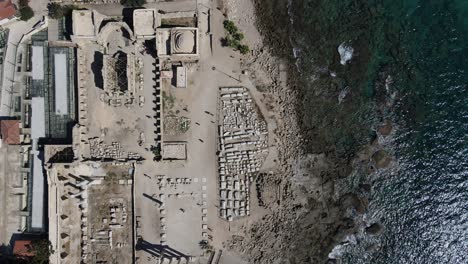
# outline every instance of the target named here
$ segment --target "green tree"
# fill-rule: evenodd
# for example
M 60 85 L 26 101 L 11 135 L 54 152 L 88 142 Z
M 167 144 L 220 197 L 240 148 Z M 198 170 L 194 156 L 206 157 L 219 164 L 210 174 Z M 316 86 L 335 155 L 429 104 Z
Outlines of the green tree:
M 54 19 L 58 19 L 64 16 L 64 12 L 63 8 L 60 4 L 56 3 L 50 3 L 47 5 L 48 11 L 49 18 L 50 17 Z
M 234 22 L 229 20 L 225 20 L 223 23 L 224 27 L 229 34 L 233 35 L 237 33 L 238 32 L 238 28 L 235 26 Z
M 33 17 L 34 15 L 34 14 L 33 10 L 29 7 L 29 0 L 19 0 L 18 4 L 19 6 L 19 18 L 24 21 L 26 21 Z
M 159 145 L 157 146 L 151 146 L 151 151 L 152 151 L 154 155 L 154 159 L 157 161 L 161 160 L 162 156 L 161 153 L 161 149 Z
M 241 41 L 244 39 L 244 34 L 240 32 L 236 32 L 238 33 L 233 34 L 233 38 L 238 41 L 240 42 Z
M 234 49 L 239 51 L 240 53 L 245 55 L 246 54 L 250 51 L 250 49 L 247 45 L 241 44 L 241 42 L 244 38 L 244 34 L 241 32 L 239 30 L 235 25 L 233 21 L 228 20 L 224 20 L 223 25 L 228 34 L 223 40 L 223 44 L 224 44 Z
M 226 37 L 226 45 L 232 48 L 237 49 L 240 44 L 239 41 L 230 37 Z
M 120 4 L 126 7 L 140 7 L 146 4 L 146 0 L 120 0 Z
M 250 48 L 246 45 L 240 45 L 236 48 L 240 51 L 240 53 L 244 55 L 248 53 L 250 50 Z
M 32 241 L 32 242 L 28 250 L 29 252 L 33 252 L 34 256 L 30 258 L 28 262 L 26 263 L 33 264 L 48 264 L 49 262 L 50 255 L 54 253 L 51 242 L 47 239 L 40 239 L 42 240 L 38 240 Z
M 21 20 L 26 21 L 33 17 L 34 16 L 34 12 L 31 7 L 27 6 L 23 6 L 25 7 L 20 7 L 19 12 L 20 15 L 19 16 Z

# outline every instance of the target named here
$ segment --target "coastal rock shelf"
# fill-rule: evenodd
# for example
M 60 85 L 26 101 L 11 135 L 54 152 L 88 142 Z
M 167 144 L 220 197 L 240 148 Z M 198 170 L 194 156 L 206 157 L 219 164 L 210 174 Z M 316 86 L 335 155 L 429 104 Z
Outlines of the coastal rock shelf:
M 219 123 L 218 131 L 219 135 L 219 201 L 220 209 L 219 216 L 224 219 L 231 221 L 237 217 L 247 216 L 250 214 L 249 197 L 249 187 L 252 182 L 254 177 L 259 171 L 268 153 L 267 144 L 268 136 L 267 125 L 260 114 L 259 110 L 247 89 L 242 87 L 222 87 L 219 94 L 220 98 Z

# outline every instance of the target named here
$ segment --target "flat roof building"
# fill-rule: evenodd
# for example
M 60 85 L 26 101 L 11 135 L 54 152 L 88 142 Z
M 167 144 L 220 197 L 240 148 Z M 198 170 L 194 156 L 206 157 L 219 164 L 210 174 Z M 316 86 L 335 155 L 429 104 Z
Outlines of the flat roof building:
M 55 81 L 54 85 L 55 89 L 55 114 L 60 115 L 65 115 L 69 113 L 68 104 L 68 76 L 67 72 L 68 70 L 67 55 L 64 53 L 54 53 L 54 71 L 55 77 L 54 81 Z
M 32 48 L 32 60 L 31 58 L 32 66 L 32 76 L 33 80 L 43 80 L 44 78 L 44 48 L 43 46 L 39 46 L 33 45 Z
M 13 250 L 13 254 L 18 257 L 31 257 L 35 255 L 35 254 L 36 253 L 31 251 L 32 241 L 30 240 L 15 240 L 14 243 Z
M 31 62 L 32 66 L 32 80 L 31 97 L 42 97 L 44 101 L 45 122 L 44 120 L 45 133 L 44 140 L 56 143 L 70 143 L 72 139 L 72 128 L 76 120 L 75 91 L 74 87 L 75 83 L 75 53 L 73 47 L 63 46 L 53 46 L 48 41 L 47 29 L 37 33 L 32 36 L 31 50 L 32 50 Z
M 72 141 L 72 129 L 75 123 L 76 110 L 74 85 L 75 81 L 75 51 L 73 45 L 55 44 L 49 41 L 48 28 L 31 35 L 30 54 L 32 76 L 30 90 L 30 109 L 29 120 L 32 145 L 29 153 L 28 206 L 29 216 L 27 220 L 27 227 L 29 232 L 43 232 L 47 230 L 47 207 L 45 203 L 47 199 L 44 150 L 44 144 L 66 144 Z
M 158 28 L 156 31 L 156 43 L 157 55 L 162 58 L 169 57 L 174 60 L 194 60 L 198 59 L 199 52 L 198 41 L 199 43 L 198 32 L 198 28 L 192 27 L 175 27 L 171 28 Z
M 0 120 L 0 128 L 1 138 L 3 143 L 13 145 L 20 144 L 20 124 L 19 120 Z
M 13 4 L 11 0 L 7 0 L 5 1 L 0 1 L 0 25 L 8 22 L 14 19 L 17 12 L 16 6 Z
M 31 172 L 28 185 L 29 189 L 30 208 L 29 206 L 30 213 L 29 226 L 30 231 L 39 232 L 43 231 L 45 229 L 44 222 L 44 206 L 45 182 L 43 170 L 43 164 L 41 158 L 42 155 L 38 145 L 40 139 L 45 137 L 45 122 L 44 97 L 33 97 L 31 100 L 32 113 L 31 120 L 31 137 L 33 141 L 30 161 L 31 159 Z
M 163 143 L 162 148 L 162 153 L 163 159 L 168 160 L 186 160 L 187 158 L 186 142 L 167 142 L 167 143 Z
M 31 206 L 30 231 L 43 231 L 45 228 L 44 220 L 45 214 L 44 206 L 45 188 L 45 177 L 43 171 L 43 163 L 41 159 L 42 151 L 32 151 L 32 176 L 30 180 L 31 198 Z
M 156 32 L 156 28 L 160 26 L 160 20 L 157 11 L 154 9 L 138 9 L 133 11 L 133 19 L 135 35 L 138 38 L 145 38 L 154 37 Z
M 82 38 L 94 38 L 95 36 L 95 19 L 94 12 L 91 10 L 73 10 L 72 14 L 73 28 L 73 34 L 75 37 Z
M 31 138 L 34 140 L 39 140 L 40 138 L 44 138 L 46 134 L 45 133 L 46 129 L 45 128 L 45 101 L 43 97 L 33 97 L 31 100 Z

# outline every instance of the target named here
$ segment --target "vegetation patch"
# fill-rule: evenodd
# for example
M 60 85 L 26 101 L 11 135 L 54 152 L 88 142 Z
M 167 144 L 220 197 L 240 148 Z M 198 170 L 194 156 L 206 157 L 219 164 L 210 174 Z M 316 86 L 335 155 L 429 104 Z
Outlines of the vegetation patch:
M 227 35 L 224 39 L 223 41 L 225 45 L 237 50 L 242 54 L 247 54 L 250 50 L 250 49 L 247 45 L 243 44 L 242 45 L 242 40 L 244 40 L 244 35 L 237 27 L 233 22 L 229 20 L 225 20 L 223 23 L 225 29 L 227 33 Z
M 154 155 L 154 160 L 156 161 L 160 161 L 162 158 L 161 151 L 161 147 L 159 144 L 156 146 L 151 146 L 151 150 Z
M 110 182 L 114 181 L 117 177 L 117 174 L 114 172 L 107 172 L 106 176 L 104 178 L 105 181 Z
M 163 109 L 165 110 L 169 110 L 173 108 L 175 103 L 175 96 L 174 96 L 170 93 L 168 94 L 164 91 L 162 91 L 162 101 Z
M 197 19 L 194 17 L 180 17 L 176 18 L 162 18 L 161 21 L 161 26 L 164 27 L 178 27 L 176 26 L 185 27 L 196 27 L 197 25 Z
M 19 18 L 24 21 L 26 21 L 33 17 L 34 16 L 34 12 L 30 6 L 29 5 L 29 0 L 19 0 L 18 4 L 19 6 Z
M 58 3 L 50 3 L 47 5 L 48 11 L 48 16 L 51 18 L 55 19 L 59 19 L 66 16 L 71 15 L 71 13 L 74 9 L 78 9 L 78 7 L 73 5 L 61 5 Z
M 184 134 L 185 133 L 190 129 L 191 121 L 189 118 L 182 116 L 180 117 L 176 115 L 173 114 L 169 116 L 167 114 L 164 118 L 164 134 L 173 136 L 180 135 Z

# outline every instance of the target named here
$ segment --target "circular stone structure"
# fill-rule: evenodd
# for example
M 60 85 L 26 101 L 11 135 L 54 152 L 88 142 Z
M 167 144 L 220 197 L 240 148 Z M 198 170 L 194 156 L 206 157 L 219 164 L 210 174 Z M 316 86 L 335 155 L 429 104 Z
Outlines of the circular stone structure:
M 177 53 L 193 53 L 193 51 L 195 44 L 194 38 L 194 34 L 192 31 L 184 30 L 182 31 L 176 31 L 174 34 L 174 52 Z

